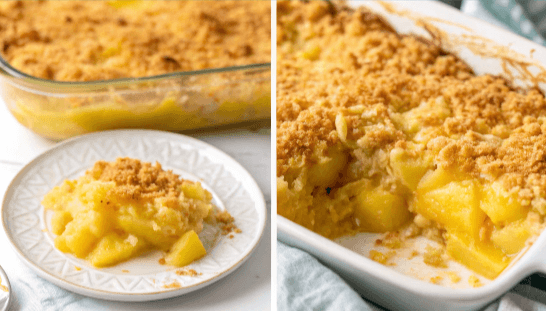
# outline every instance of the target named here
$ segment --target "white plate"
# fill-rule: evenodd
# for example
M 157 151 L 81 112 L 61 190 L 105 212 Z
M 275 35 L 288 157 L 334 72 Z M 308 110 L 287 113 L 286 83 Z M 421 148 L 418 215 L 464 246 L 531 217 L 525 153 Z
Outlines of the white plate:
M 63 288 L 83 295 L 103 299 L 125 301 L 142 301 L 162 299 L 181 295 L 198 289 L 217 281 L 232 272 L 244 262 L 254 250 L 262 236 L 266 221 L 266 208 L 263 195 L 253 178 L 240 164 L 218 149 L 195 139 L 182 135 L 158 131 L 140 130 L 120 130 L 96 133 L 82 136 L 64 142 L 35 158 L 18 173 L 7 189 L 2 207 L 2 224 L 8 238 L 17 253 L 27 265 L 43 278 Z M 152 252 L 113 267 L 98 269 L 75 257 L 61 252 L 54 247 L 53 240 L 55 236 L 50 231 L 50 212 L 45 213 L 40 201 L 47 192 L 67 179 L 74 179 L 80 176 L 98 160 L 112 161 L 119 157 L 130 157 L 151 163 L 159 162 L 164 169 L 171 169 L 183 178 L 202 182 L 203 186 L 213 193 L 213 202 L 218 208 L 228 210 L 235 219 L 235 225 L 243 231 L 232 238 L 218 234 L 213 227 L 206 227 L 200 235 L 207 249 L 206 256 L 186 267 L 202 274 L 197 276 L 180 276 L 176 274 L 176 268 L 158 264 L 161 252 Z M 167 288 L 176 281 L 181 287 Z

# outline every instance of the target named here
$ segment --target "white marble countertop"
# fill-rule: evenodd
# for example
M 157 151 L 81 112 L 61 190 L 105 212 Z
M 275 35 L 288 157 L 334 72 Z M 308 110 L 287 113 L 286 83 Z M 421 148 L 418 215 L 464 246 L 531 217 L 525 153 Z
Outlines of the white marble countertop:
M 64 305 L 67 301 L 47 301 L 47 304 L 62 306 L 66 310 L 94 310 L 98 307 L 107 310 L 192 310 L 271 310 L 271 223 L 269 214 L 265 232 L 255 253 L 238 270 L 221 280 L 200 290 L 175 298 L 153 302 L 137 303 L 114 302 L 89 298 L 74 294 L 76 299 L 70 299 L 70 305 Z M 255 132 L 243 129 L 234 129 L 211 133 L 190 135 L 224 151 L 235 159 L 250 172 L 257 182 L 265 197 L 269 212 L 271 208 L 271 148 L 270 129 L 265 129 Z M 2 200 L 6 189 L 14 176 L 23 166 L 39 154 L 55 145 L 55 142 L 40 137 L 21 125 L 11 116 L 4 103 L 0 99 L 0 201 Z M 0 230 L 0 263 L 9 277 L 14 297 L 10 310 L 43 310 L 43 301 L 28 301 L 28 283 L 39 278 L 19 260 L 8 241 L 3 230 Z M 52 285 L 43 288 L 57 290 L 59 289 Z

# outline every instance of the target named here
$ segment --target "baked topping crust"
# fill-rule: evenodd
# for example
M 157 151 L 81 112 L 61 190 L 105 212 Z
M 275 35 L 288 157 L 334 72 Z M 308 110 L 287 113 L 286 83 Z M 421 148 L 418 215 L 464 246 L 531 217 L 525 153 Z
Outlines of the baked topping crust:
M 270 62 L 270 3 L 266 1 L 62 1 L 8 1 L 0 3 L 0 31 L 2 56 L 14 67 L 30 75 L 46 79 L 62 81 L 85 81 L 150 76 L 177 71 L 186 71 Z
M 465 63 L 424 39 L 399 35 L 387 24 L 365 8 L 351 9 L 341 3 L 333 11 L 325 1 L 308 4 L 294 1 L 278 3 L 277 44 L 278 48 L 277 97 L 277 176 L 282 176 L 298 165 L 315 162 L 318 154 L 327 156 L 328 148 L 341 143 L 335 124 L 336 116 L 342 114 L 347 124 L 346 140 L 372 155 L 380 150 L 389 151 L 396 146 L 404 148 L 407 142 L 419 140 L 425 143 L 425 152 L 431 152 L 435 166 L 460 168 L 471 176 L 492 180 L 500 180 L 507 191 L 516 191 L 524 201 L 531 202 L 544 215 L 546 210 L 546 100 L 541 92 L 535 89 L 523 91 L 514 88 L 504 79 L 488 75 L 475 76 Z M 425 129 L 419 135 L 401 126 L 399 119 L 407 111 L 415 111 L 413 116 Z M 432 108 L 418 115 L 417 108 L 427 104 L 432 107 L 444 106 L 445 114 L 431 113 Z
M 138 159 L 126 158 L 117 158 L 115 162 L 98 161 L 94 164 L 93 168 L 87 171 L 86 175 L 96 180 L 107 182 L 115 182 L 116 186 L 111 190 L 113 195 L 129 199 L 140 200 L 138 199 L 171 198 L 177 199 L 182 191 L 180 187 L 183 183 L 193 183 L 193 182 L 182 179 L 170 170 L 166 171 L 162 169 L 161 165 L 157 162 L 153 165 L 147 162 L 142 162 Z

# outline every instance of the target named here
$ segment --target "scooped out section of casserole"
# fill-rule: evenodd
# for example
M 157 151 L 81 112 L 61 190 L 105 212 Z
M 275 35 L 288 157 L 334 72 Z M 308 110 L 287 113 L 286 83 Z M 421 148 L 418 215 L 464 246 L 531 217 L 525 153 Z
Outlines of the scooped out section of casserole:
M 516 91 L 503 79 L 487 75 L 476 76 L 464 62 L 419 37 L 399 35 L 378 16 L 362 8 L 354 10 L 342 4 L 332 5 L 325 2 L 278 2 L 277 47 L 277 174 L 278 214 L 331 239 L 360 232 L 397 232 L 403 239 L 424 236 L 440 243 L 450 258 L 490 279 L 497 277 L 529 242 L 542 231 L 546 205 L 546 100 L 539 90 Z

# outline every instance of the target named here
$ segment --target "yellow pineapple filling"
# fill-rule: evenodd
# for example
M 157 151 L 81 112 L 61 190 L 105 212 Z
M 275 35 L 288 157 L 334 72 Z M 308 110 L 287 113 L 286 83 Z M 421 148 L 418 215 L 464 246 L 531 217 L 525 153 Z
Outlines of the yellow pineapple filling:
M 488 75 L 476 76 L 464 62 L 429 42 L 413 36 L 400 36 L 380 17 L 363 8 L 353 9 L 339 3 L 332 7 L 321 1 L 307 2 L 278 2 L 277 45 L 277 213 L 330 239 L 362 232 L 397 232 L 406 240 L 421 235 L 439 242 L 450 258 L 483 276 L 492 279 L 499 275 L 544 227 L 546 208 L 546 100 L 538 90 L 516 91 L 503 79 Z
M 51 221 L 52 233 L 56 235 L 54 242 L 56 247 L 61 251 L 86 260 L 95 267 L 111 266 L 137 256 L 146 251 L 156 249 L 166 252 L 165 260 L 168 265 L 185 266 L 205 255 L 206 251 L 197 234 L 202 231 L 204 223 L 215 221 L 215 209 L 211 202 L 212 195 L 198 183 L 181 179 L 170 171 L 164 171 L 158 163 L 153 165 L 128 158 L 119 158 L 114 162 L 98 161 L 85 175 L 75 180 L 65 180 L 61 185 L 54 188 L 45 196 L 42 203 L 45 209 L 54 211 Z

